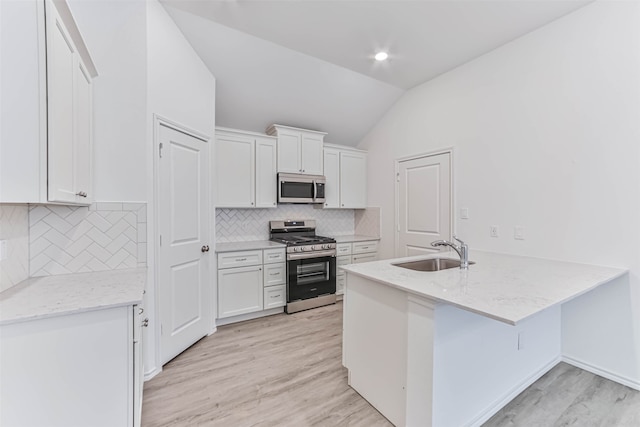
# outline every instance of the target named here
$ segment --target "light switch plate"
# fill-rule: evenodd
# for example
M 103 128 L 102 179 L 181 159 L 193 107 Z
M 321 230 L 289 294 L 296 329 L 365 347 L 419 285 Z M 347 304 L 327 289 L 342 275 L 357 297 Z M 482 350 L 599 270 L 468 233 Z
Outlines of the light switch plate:
M 499 237 L 499 228 L 497 225 L 494 225 L 490 226 L 490 237 L 494 237 L 495 238 Z
M 515 226 L 514 229 L 514 239 L 519 240 L 523 240 L 525 239 L 524 234 L 524 227 L 522 226 Z

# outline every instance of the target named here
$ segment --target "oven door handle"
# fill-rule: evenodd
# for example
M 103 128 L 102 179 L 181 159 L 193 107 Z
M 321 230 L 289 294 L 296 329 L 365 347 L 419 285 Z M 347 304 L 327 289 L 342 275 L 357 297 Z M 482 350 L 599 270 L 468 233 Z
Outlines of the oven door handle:
M 322 251 L 309 252 L 291 253 L 287 254 L 287 260 L 308 259 L 316 258 L 331 257 L 336 257 L 336 252 L 335 248 L 330 250 Z

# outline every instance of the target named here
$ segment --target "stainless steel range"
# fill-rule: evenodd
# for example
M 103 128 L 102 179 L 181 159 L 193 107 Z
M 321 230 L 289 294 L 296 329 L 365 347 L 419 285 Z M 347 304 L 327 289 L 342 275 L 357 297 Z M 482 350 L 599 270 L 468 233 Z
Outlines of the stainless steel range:
M 287 244 L 287 304 L 284 310 L 288 313 L 292 313 L 334 303 L 336 302 L 336 241 L 332 238 L 315 235 L 316 224 L 315 220 L 285 220 L 283 221 L 270 221 L 269 225 L 270 233 L 270 240 Z

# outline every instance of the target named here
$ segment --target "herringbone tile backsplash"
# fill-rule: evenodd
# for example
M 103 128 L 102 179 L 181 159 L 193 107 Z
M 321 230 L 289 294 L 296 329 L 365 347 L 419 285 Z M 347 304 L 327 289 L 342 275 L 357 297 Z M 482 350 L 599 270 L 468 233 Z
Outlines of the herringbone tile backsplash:
M 316 209 L 310 205 L 281 205 L 275 209 L 216 209 L 216 238 L 218 243 L 258 240 L 268 240 L 269 236 L 268 224 L 270 220 L 297 219 L 315 219 L 317 223 L 316 234 L 325 236 L 354 235 L 354 210 L 330 210 Z
M 130 268 L 146 265 L 146 203 L 105 203 L 99 202 L 87 207 L 79 207 L 44 205 L 30 205 L 29 212 L 30 269 L 31 276 L 39 276 Z
M 6 244 L 4 260 L 0 261 L 0 292 L 5 290 L 22 281 L 29 277 L 29 252 L 28 205 L 0 204 L 0 240 L 5 240 Z

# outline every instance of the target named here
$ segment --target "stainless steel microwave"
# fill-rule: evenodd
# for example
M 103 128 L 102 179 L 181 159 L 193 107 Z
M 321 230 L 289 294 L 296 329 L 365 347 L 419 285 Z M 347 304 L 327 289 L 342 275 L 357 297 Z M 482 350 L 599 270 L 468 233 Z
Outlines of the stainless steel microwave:
M 325 203 L 325 188 L 326 180 L 325 176 L 297 174 L 278 173 L 278 203 L 301 203 L 305 204 L 316 203 Z

